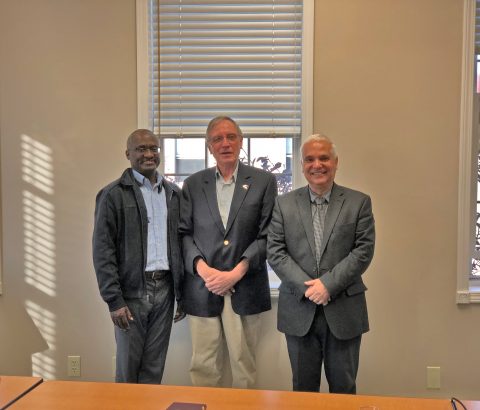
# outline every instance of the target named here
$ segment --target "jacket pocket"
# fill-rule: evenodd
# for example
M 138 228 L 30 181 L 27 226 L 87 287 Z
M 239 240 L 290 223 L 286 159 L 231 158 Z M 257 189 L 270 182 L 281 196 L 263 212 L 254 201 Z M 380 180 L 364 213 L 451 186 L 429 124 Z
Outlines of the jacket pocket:
M 293 295 L 297 300 L 301 300 L 304 296 L 303 292 L 299 294 L 295 289 L 285 285 L 285 284 L 282 283 L 279 287 L 279 290 L 280 294 Z
M 293 289 L 289 287 L 282 283 L 281 283 L 279 287 L 279 291 L 290 294 L 294 294 L 295 293 Z
M 345 291 L 345 292 L 347 296 L 351 296 L 365 292 L 367 289 L 363 282 L 357 282 L 348 287 Z

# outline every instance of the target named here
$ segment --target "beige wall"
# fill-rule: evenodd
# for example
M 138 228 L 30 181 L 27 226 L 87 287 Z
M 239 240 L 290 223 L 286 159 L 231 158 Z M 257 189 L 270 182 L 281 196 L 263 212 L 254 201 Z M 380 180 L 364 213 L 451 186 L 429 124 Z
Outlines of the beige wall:
M 372 331 L 364 336 L 358 384 L 360 393 L 414 396 L 451 396 L 480 399 L 478 385 L 480 362 L 477 346 L 480 339 L 480 307 L 455 305 L 457 192 L 462 25 L 462 0 L 319 0 L 315 2 L 314 129 L 328 133 L 337 143 L 341 161 L 337 181 L 372 194 L 378 235 L 375 259 L 366 276 Z M 127 164 L 123 156 L 124 138 L 136 126 L 135 0 L 0 0 L 0 116 L 4 294 L 0 298 L 0 374 L 31 374 L 31 352 L 44 351 L 34 362 L 48 376 L 66 380 L 66 355 L 82 355 L 82 380 L 110 381 L 114 339 L 106 307 L 99 298 L 92 266 L 90 246 L 95 192 L 118 175 Z M 290 389 L 290 373 L 283 337 L 275 331 L 275 308 L 265 316 L 263 336 L 259 348 L 259 388 Z M 187 384 L 190 340 L 185 320 L 174 328 L 164 383 Z M 434 392 L 425 388 L 427 366 L 442 367 L 442 389 Z M 32 243 L 27 241 L 32 228 L 28 218 L 33 213 L 36 231 Z M 34 164 L 36 183 L 28 181 L 28 170 Z M 26 158 L 33 143 L 36 157 Z M 25 282 L 31 270 L 34 281 Z
M 366 276 L 372 331 L 364 337 L 359 378 L 359 391 L 415 395 L 443 395 L 454 394 L 480 397 L 478 380 L 480 360 L 475 347 L 480 336 L 480 306 L 460 306 L 455 305 L 459 121 L 462 36 L 462 1 L 445 0 L 367 1 L 330 0 L 315 2 L 315 130 L 323 130 L 336 140 L 340 154 L 338 182 L 357 187 L 372 194 L 377 231 L 377 246 L 374 261 Z M 442 374 L 442 391 L 425 391 L 426 366 L 441 366 Z

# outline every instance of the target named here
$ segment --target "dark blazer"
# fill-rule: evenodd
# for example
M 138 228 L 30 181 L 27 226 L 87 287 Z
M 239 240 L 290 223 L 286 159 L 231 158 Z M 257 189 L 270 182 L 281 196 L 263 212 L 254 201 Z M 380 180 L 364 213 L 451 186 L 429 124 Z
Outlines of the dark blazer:
M 324 237 L 322 242 L 320 268 L 317 273 L 315 254 L 315 245 L 309 192 L 308 187 L 303 187 L 278 198 L 275 205 L 269 230 L 267 252 L 269 263 L 282 281 L 279 294 L 278 319 L 278 329 L 282 332 L 296 336 L 304 336 L 308 331 L 312 323 L 317 305 L 303 296 L 307 288 L 304 282 L 319 277 L 329 292 L 332 300 L 324 307 L 325 316 L 331 331 L 339 339 L 350 339 L 368 331 L 369 327 L 365 295 L 366 288 L 361 276 L 370 264 L 374 253 L 375 231 L 370 197 L 362 193 L 334 184 L 332 189 L 324 226 Z
M 114 311 L 126 305 L 124 298 L 141 298 L 146 294 L 145 281 L 145 274 L 148 224 L 147 219 L 147 212 L 141 191 L 132 173 L 131 167 L 123 172 L 121 177 L 105 187 L 97 194 L 96 201 L 93 240 L 93 260 L 100 292 L 110 311 Z M 180 200 L 180 191 L 177 186 L 163 179 L 163 186 L 165 190 L 168 213 L 167 218 L 168 255 L 170 269 L 173 275 L 176 300 L 181 300 L 181 284 L 184 273 L 178 229 Z
M 271 309 L 270 294 L 266 263 L 266 243 L 268 226 L 277 191 L 276 179 L 271 173 L 240 163 L 226 229 L 223 225 L 217 204 L 215 167 L 197 172 L 185 180 L 182 191 L 180 232 L 183 237 L 183 250 L 185 270 L 183 293 L 183 307 L 186 313 L 196 316 L 211 317 L 220 315 L 223 309 L 223 297 L 214 294 L 207 289 L 203 280 L 194 269 L 195 258 L 202 257 L 209 266 L 225 271 L 232 270 L 244 257 L 249 259 L 249 270 L 235 286 L 235 292 L 232 296 L 232 305 L 235 312 L 240 315 L 256 314 Z

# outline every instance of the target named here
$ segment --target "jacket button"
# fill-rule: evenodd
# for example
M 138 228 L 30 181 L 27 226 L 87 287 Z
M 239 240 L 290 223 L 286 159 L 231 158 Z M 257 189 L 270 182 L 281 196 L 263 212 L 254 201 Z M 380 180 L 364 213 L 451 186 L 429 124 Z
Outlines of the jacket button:
M 223 242 L 225 246 L 229 245 L 229 240 L 224 240 L 224 242 Z

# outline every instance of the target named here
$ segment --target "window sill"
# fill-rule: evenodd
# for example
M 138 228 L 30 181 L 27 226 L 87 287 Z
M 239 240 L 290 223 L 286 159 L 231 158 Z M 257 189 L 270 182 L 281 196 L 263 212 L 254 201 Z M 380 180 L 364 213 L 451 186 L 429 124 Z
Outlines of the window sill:
M 476 287 L 472 287 L 467 291 L 457 291 L 456 296 L 456 303 L 459 304 L 465 304 L 480 303 L 480 286 L 474 286 Z
M 279 293 L 279 287 L 281 283 L 281 281 L 277 278 L 273 278 L 271 277 L 269 278 L 270 282 L 270 294 L 271 298 L 275 298 L 278 299 Z

